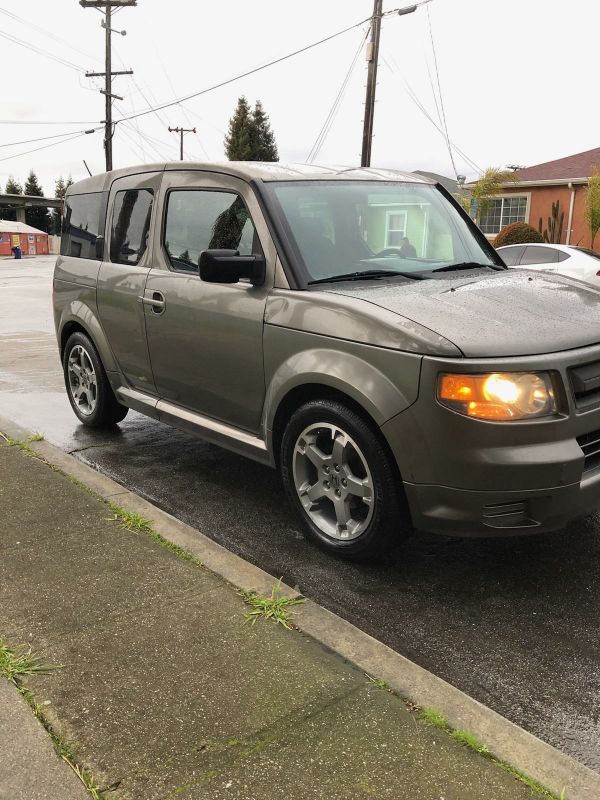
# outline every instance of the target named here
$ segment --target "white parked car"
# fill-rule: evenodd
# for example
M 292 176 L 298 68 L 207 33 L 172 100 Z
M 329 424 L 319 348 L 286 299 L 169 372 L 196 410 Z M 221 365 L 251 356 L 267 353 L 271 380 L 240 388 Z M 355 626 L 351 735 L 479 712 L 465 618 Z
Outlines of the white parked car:
M 496 249 L 508 267 L 516 267 L 554 272 L 563 274 L 592 284 L 600 288 L 600 254 L 589 249 L 569 245 L 553 244 L 520 244 L 503 246 Z

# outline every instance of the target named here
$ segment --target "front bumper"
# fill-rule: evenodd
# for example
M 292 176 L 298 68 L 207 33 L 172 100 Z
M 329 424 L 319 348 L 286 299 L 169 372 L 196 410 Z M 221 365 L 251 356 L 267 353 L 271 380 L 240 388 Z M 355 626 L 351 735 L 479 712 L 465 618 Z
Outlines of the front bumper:
M 489 491 L 477 491 L 430 485 L 404 484 L 411 512 L 413 525 L 417 529 L 441 534 L 458 536 L 493 537 L 542 533 L 561 529 L 573 518 L 583 516 L 600 506 L 600 469 L 577 484 L 540 490 L 499 492 Z
M 497 359 L 423 359 L 419 395 L 415 403 L 383 426 L 382 430 L 398 462 L 415 528 L 452 535 L 469 536 L 498 536 L 542 532 L 560 529 L 572 519 L 586 514 L 600 506 L 600 389 L 583 403 L 573 392 L 571 377 L 574 369 L 583 364 L 597 363 L 600 375 L 600 346 L 527 358 Z M 448 371 L 469 373 L 549 370 L 555 374 L 560 413 L 556 417 L 520 422 L 490 422 L 468 418 L 439 404 L 435 398 L 438 373 Z

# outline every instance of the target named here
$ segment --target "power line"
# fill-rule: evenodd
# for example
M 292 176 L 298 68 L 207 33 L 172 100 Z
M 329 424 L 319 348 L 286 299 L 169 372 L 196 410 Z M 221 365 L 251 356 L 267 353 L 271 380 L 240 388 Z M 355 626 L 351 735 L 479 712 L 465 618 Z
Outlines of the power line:
M 190 100 L 218 89 L 275 65 L 283 62 L 295 56 L 303 53 L 340 36 L 363 25 L 370 20 L 370 17 L 315 42 L 266 63 L 206 88 L 170 102 L 165 103 L 129 116 L 125 119 L 129 120 L 168 108 Z
M 348 84 L 357 62 L 364 44 L 370 33 L 370 28 L 368 28 L 365 34 L 361 37 L 358 48 L 352 60 L 348 70 L 343 80 L 339 90 L 333 102 L 323 125 L 307 157 L 307 163 L 313 163 L 317 157 L 330 131 L 340 106 Z
M 53 121 L 45 120 L 0 120 L 0 124 L 15 125 L 63 125 L 86 124 L 97 124 L 98 120 L 90 121 L 92 120 L 51 120 Z
M 382 56 L 382 61 L 393 74 L 397 74 L 402 80 L 405 90 L 412 101 L 431 124 L 442 136 L 446 142 L 446 134 L 442 127 L 442 122 L 437 123 L 408 81 L 403 75 L 401 69 L 393 55 L 388 51 L 386 54 L 393 64 L 389 63 L 386 58 Z M 474 162 L 452 139 L 451 143 L 454 149 L 464 161 L 466 165 L 478 172 L 482 172 L 481 167 Z
M 74 63 L 53 54 L 28 42 L 22 40 L 12 35 L 0 31 L 0 37 L 25 48 L 30 52 L 34 52 L 58 63 L 79 73 L 85 72 L 82 68 Z
M 95 129 L 76 131 L 72 131 L 48 136 L 8 143 L 4 143 L 0 144 L 0 148 L 14 146 L 52 139 L 60 138 L 77 134 L 85 134 L 94 132 L 100 128 L 95 128 Z
M 85 133 L 81 133 L 66 139 L 64 139 L 59 142 L 53 142 L 44 146 L 8 156 L 0 158 L 0 161 L 3 161 L 18 158 L 22 156 L 62 144 L 82 137 L 86 135 Z
M 62 38 L 43 28 L 5 9 L 0 8 L 0 13 L 3 14 L 24 25 L 29 29 L 33 29 L 64 46 L 68 47 L 75 52 L 86 57 L 86 59 L 90 57 L 88 53 L 78 48 L 66 39 Z
M 441 87 L 436 50 L 432 29 L 429 7 L 427 10 L 427 16 L 431 43 L 433 53 L 435 70 L 437 81 L 438 90 L 443 127 L 445 132 L 447 146 L 455 177 L 458 178 L 458 173 L 455 162 L 449 135 Z

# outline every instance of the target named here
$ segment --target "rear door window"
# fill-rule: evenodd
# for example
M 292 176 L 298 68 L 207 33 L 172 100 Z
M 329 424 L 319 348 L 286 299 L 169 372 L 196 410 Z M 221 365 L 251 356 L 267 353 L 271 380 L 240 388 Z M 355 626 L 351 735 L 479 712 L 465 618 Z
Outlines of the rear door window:
M 550 247 L 544 248 L 545 247 L 528 246 L 525 250 L 520 263 L 521 266 L 528 265 L 558 263 L 558 250 Z
M 148 189 L 118 191 L 115 196 L 112 218 L 110 249 L 110 260 L 114 263 L 118 263 L 134 265 L 138 264 L 147 247 L 153 201 L 153 191 Z
M 103 255 L 97 250 L 98 239 L 102 234 L 105 219 L 107 198 L 105 193 L 98 192 L 96 193 L 68 195 L 65 200 L 65 207 L 61 243 L 61 254 L 72 257 L 92 259 L 99 259 Z

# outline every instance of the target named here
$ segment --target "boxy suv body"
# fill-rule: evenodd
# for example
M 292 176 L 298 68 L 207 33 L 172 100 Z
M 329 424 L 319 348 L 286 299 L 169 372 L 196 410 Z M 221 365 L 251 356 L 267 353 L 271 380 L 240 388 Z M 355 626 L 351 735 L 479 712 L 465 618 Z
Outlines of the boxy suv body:
M 54 275 L 55 320 L 69 399 L 80 421 L 93 426 L 116 424 L 131 408 L 280 469 L 287 492 L 312 540 L 329 550 L 354 559 L 380 552 L 412 527 L 456 535 L 501 535 L 555 530 L 600 502 L 600 292 L 569 278 L 507 268 L 444 188 L 409 173 L 248 163 L 204 164 L 173 163 L 126 169 L 85 179 L 68 189 L 61 252 Z

